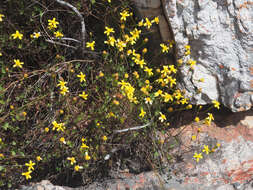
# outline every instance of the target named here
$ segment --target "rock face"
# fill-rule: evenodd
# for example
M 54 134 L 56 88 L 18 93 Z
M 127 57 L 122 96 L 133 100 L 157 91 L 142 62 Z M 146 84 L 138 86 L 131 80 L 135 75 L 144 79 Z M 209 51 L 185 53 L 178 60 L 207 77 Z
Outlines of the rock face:
M 183 57 L 185 50 L 184 46 L 189 44 L 191 47 L 191 58 L 197 61 L 194 71 L 188 65 L 182 67 L 181 74 L 181 88 L 186 89 L 187 93 L 191 99 L 192 103 L 199 104 L 207 104 L 212 102 L 212 100 L 218 100 L 233 111 L 236 112 L 250 109 L 253 104 L 253 0 L 163 0 L 164 13 L 172 28 L 177 47 L 178 54 L 178 58 Z M 204 82 L 199 82 L 199 78 L 204 78 Z M 197 93 L 198 89 L 201 89 L 201 93 Z
M 218 113 L 214 116 L 217 121 L 210 126 L 202 125 L 196 125 L 192 124 L 183 126 L 178 129 L 171 129 L 169 133 L 175 135 L 179 134 L 179 138 L 183 143 L 175 148 L 175 154 L 180 151 L 182 152 L 181 157 L 182 163 L 179 162 L 170 167 L 174 174 L 172 178 L 177 180 L 181 179 L 181 185 L 199 185 L 204 184 L 212 190 L 214 186 L 218 189 L 229 189 L 246 190 L 253 189 L 253 115 L 253 111 L 248 111 L 246 112 L 223 114 Z M 198 153 L 202 153 L 203 157 L 199 162 L 196 162 L 192 159 L 194 152 Z M 209 149 L 215 148 L 213 152 L 206 154 L 203 150 L 204 145 L 208 145 Z M 196 140 L 192 140 L 192 135 L 196 135 Z M 217 143 L 220 143 L 221 147 L 216 147 Z M 199 127 L 200 132 L 197 131 Z

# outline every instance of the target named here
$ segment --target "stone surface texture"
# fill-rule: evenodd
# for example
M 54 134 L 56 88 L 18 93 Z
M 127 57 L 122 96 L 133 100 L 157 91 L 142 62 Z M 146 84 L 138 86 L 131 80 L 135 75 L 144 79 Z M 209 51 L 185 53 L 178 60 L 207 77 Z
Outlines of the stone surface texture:
M 224 114 L 215 113 L 216 122 L 209 126 L 202 124 L 188 124 L 184 125 L 179 128 L 172 128 L 165 134 L 158 136 L 157 138 L 165 139 L 162 149 L 163 151 L 172 144 L 167 137 L 175 136 L 180 143 L 170 150 L 170 154 L 174 157 L 179 157 L 172 163 L 164 162 L 164 171 L 156 171 L 146 172 L 136 175 L 126 172 L 118 172 L 116 176 L 114 173 L 114 179 L 106 180 L 102 183 L 94 183 L 88 186 L 76 188 L 53 186 L 50 182 L 46 181 L 26 187 L 19 188 L 22 190 L 85 190 L 149 190 L 253 190 L 253 111 Z M 222 145 L 207 155 L 202 151 L 204 145 L 208 145 L 211 150 L 218 142 Z M 198 153 L 202 152 L 203 158 L 197 163 L 193 158 L 194 152 Z M 192 140 L 192 135 L 196 135 L 196 140 Z M 199 127 L 200 132 L 197 131 Z
M 184 46 L 189 44 L 191 47 L 191 55 L 184 58 L 186 62 L 190 57 L 198 62 L 192 71 L 189 66 L 185 65 L 181 71 L 181 88 L 186 89 L 187 93 L 193 103 L 198 104 L 207 104 L 212 102 L 212 100 L 218 100 L 233 111 L 236 112 L 250 109 L 253 104 L 253 0 L 163 0 L 163 7 L 164 13 L 171 26 L 176 44 L 178 58 L 184 57 L 185 50 Z M 204 82 L 199 82 L 199 78 L 204 78 Z M 197 89 L 201 89 L 201 93 L 197 93 Z

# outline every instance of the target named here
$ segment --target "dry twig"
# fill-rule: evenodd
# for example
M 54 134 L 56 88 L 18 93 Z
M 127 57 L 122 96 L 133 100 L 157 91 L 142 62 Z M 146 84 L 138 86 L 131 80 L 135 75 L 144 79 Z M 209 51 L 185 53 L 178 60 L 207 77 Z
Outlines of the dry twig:
M 84 54 L 85 48 L 85 37 L 86 31 L 84 19 L 80 12 L 78 11 L 76 7 L 75 7 L 69 3 L 62 0 L 54 0 L 60 4 L 73 10 L 79 18 L 81 22 L 81 27 L 82 43 L 81 41 L 82 45 L 82 51 Z

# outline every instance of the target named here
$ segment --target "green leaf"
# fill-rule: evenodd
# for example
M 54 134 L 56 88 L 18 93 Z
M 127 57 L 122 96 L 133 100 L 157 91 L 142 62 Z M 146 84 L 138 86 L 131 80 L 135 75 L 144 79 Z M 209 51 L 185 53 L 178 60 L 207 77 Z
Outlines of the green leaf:
M 6 129 L 10 128 L 9 122 L 8 124 L 7 122 L 5 123 L 4 124 L 2 127 L 4 130 L 8 130 Z
M 159 153 L 157 152 L 156 153 L 155 151 L 154 156 L 156 159 L 159 155 Z
M 4 105 L 5 103 L 5 101 L 0 99 L 0 104 Z

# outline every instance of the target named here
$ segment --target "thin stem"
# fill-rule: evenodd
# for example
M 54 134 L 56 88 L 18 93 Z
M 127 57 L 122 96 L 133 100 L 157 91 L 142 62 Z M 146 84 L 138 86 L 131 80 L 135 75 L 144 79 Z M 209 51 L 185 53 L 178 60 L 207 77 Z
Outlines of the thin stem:
M 85 37 L 86 31 L 84 19 L 80 12 L 78 11 L 76 7 L 75 7 L 69 3 L 62 0 L 57 0 L 55 1 L 62 5 L 68 7 L 73 10 L 80 19 L 81 23 L 81 27 L 82 43 L 82 50 L 84 54 L 85 48 Z

